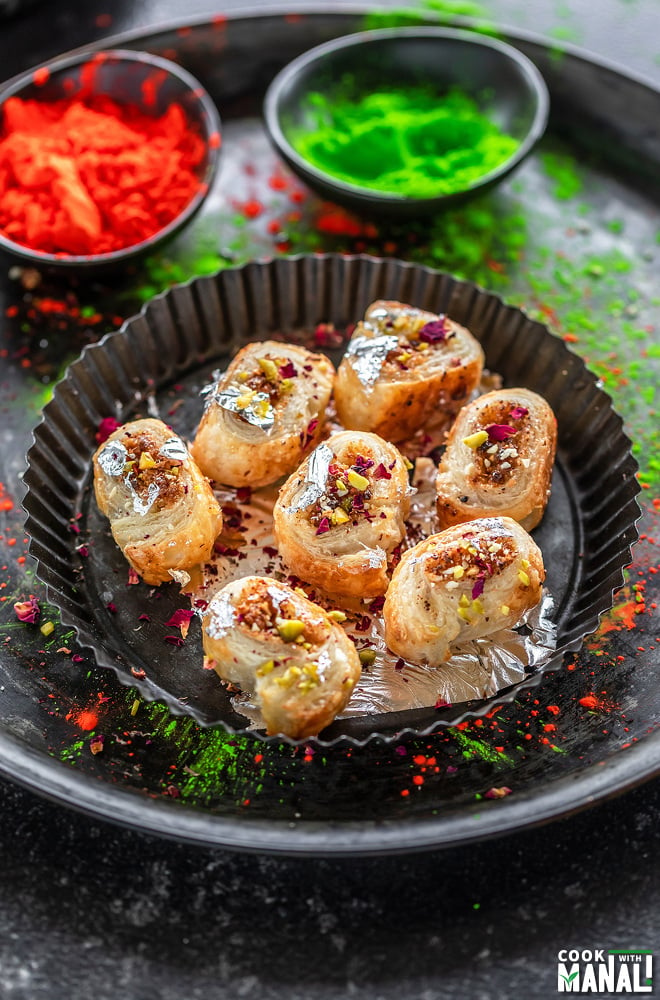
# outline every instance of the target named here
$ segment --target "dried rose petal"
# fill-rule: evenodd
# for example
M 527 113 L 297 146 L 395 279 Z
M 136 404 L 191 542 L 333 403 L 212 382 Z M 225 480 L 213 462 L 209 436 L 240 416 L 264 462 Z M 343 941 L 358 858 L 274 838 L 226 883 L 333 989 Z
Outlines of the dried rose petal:
M 500 799 L 505 797 L 512 793 L 512 789 L 506 786 L 499 787 L 493 787 L 486 792 L 484 797 L 488 799 Z
M 40 615 L 40 608 L 38 603 L 35 598 L 31 597 L 28 601 L 14 603 L 14 610 L 19 621 L 26 623 L 35 623 L 38 619 Z
M 357 454 L 354 464 L 353 462 L 353 467 L 357 472 L 362 473 L 366 470 L 371 468 L 374 464 L 373 460 Z
M 238 488 L 236 492 L 236 498 L 237 502 L 242 503 L 249 503 L 251 498 L 252 491 L 250 486 L 244 486 Z
M 134 585 L 138 584 L 140 579 L 138 574 L 136 570 L 131 566 L 128 571 L 127 585 Z
M 502 442 L 513 436 L 517 433 L 517 428 L 504 424 L 490 424 L 485 429 L 491 442 Z
M 319 523 L 316 532 L 316 536 L 326 533 L 330 528 L 330 522 L 328 517 L 323 517 Z
M 377 467 L 374 473 L 374 479 L 385 479 L 390 480 L 392 477 L 391 473 L 386 469 L 385 465 L 381 462 Z
M 96 755 L 102 751 L 104 746 L 104 737 L 101 733 L 91 738 L 89 748 L 92 754 Z
M 510 414 L 511 419 L 519 419 L 527 415 L 529 411 L 526 407 L 521 406 L 517 405 L 511 409 Z
M 106 441 L 114 431 L 118 429 L 121 425 L 119 421 L 112 417 L 108 417 L 102 419 L 98 427 L 95 437 L 96 441 L 100 444 Z
M 475 581 L 472 590 L 471 595 L 473 601 L 480 597 L 484 590 L 484 576 L 478 576 Z
M 174 612 L 170 618 L 165 624 L 166 627 L 179 627 L 185 623 L 189 623 L 191 619 L 194 615 L 194 611 L 191 609 L 179 609 Z
M 280 377 L 285 378 L 292 378 L 296 377 L 298 373 L 293 362 L 290 361 L 285 364 L 281 366 L 278 370 Z
M 430 321 L 423 326 L 419 333 L 419 339 L 424 342 L 432 344 L 442 342 L 447 339 L 448 328 L 444 316 L 440 316 L 437 320 Z
M 169 635 L 165 637 L 165 642 L 174 646 L 178 647 L 183 646 L 184 640 L 181 636 Z

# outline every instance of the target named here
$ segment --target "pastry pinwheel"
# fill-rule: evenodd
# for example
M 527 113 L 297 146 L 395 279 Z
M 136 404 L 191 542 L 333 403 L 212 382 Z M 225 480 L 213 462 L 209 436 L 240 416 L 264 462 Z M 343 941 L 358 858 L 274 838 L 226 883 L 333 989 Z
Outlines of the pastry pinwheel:
M 335 401 L 339 418 L 344 427 L 375 432 L 388 440 L 400 442 L 410 439 L 420 429 L 431 428 L 449 414 L 453 414 L 469 397 L 480 382 L 484 359 L 483 349 L 469 331 L 446 316 L 432 313 L 393 301 L 375 301 L 366 311 L 364 320 L 357 325 L 338 370 L 335 386 Z
M 448 437 L 446 449 L 440 463 L 436 481 L 438 518 L 441 528 L 485 516 L 504 515 L 514 518 L 529 532 L 540 522 L 548 502 L 557 438 L 556 420 L 550 405 L 539 395 L 522 387 L 492 391 L 478 397 L 460 411 Z
M 238 353 L 229 366 L 206 390 L 206 407 L 190 451 L 205 475 L 217 482 L 237 487 L 266 485 L 291 472 L 320 439 L 323 429 L 325 410 L 331 394 L 335 372 L 333 365 L 325 356 L 313 353 L 302 347 L 271 341 L 248 344 Z
M 325 728 L 346 705 L 361 674 L 361 664 L 354 644 L 330 614 L 288 585 L 258 576 L 250 576 L 229 583 L 213 597 L 202 618 L 203 644 L 208 667 L 212 666 L 223 680 L 252 695 L 263 716 L 269 735 L 281 734 L 298 740 L 315 735 Z
M 529 534 L 512 518 L 482 518 L 452 527 L 431 536 L 404 553 L 394 572 L 384 604 L 385 639 L 392 652 L 412 662 L 439 665 L 449 658 L 455 645 L 486 636 L 502 629 L 515 626 L 524 614 L 540 602 L 545 571 L 541 552 Z
M 360 597 L 371 597 L 383 594 L 388 586 L 388 556 L 404 537 L 404 522 L 411 507 L 407 465 L 396 447 L 374 434 L 365 432 L 341 431 L 322 442 L 282 486 L 273 511 L 275 537 L 283 560 L 293 574 L 331 594 Z
M 113 537 L 130 564 L 146 583 L 155 585 L 173 579 L 170 571 L 187 569 L 208 559 L 215 540 L 222 527 L 222 512 L 209 484 L 191 457 L 183 441 L 160 420 L 146 418 L 123 424 L 98 448 L 93 458 L 95 495 L 99 508 L 109 520 Z

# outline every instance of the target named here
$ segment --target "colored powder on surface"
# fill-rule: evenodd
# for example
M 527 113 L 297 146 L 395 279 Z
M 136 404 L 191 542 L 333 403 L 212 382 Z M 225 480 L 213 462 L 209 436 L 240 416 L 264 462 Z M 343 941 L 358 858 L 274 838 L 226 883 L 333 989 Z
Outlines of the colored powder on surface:
M 518 141 L 501 131 L 480 108 L 473 97 L 455 88 L 440 97 L 427 87 L 381 90 L 354 96 L 352 79 L 344 77 L 331 99 L 318 92 L 309 94 L 306 127 L 291 132 L 292 146 L 312 165 L 339 180 L 356 186 L 409 197 L 428 198 L 467 189 L 507 160 L 517 149 Z
M 196 173 L 206 154 L 203 140 L 191 127 L 181 106 L 173 103 L 161 117 L 148 116 L 132 105 L 122 105 L 101 95 L 87 101 L 65 99 L 49 102 L 11 97 L 5 102 L 3 128 L 0 140 L 0 230 L 6 238 L 32 249 L 46 253 L 84 255 L 112 252 L 144 241 L 175 220 L 201 187 Z

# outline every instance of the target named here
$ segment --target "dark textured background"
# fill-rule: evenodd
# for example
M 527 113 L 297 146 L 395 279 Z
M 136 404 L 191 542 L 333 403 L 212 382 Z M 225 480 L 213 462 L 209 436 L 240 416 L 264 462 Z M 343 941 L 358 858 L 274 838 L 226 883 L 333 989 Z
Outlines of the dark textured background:
M 133 1000 L 233 1000 L 241 997 L 286 1000 L 365 997 L 369 1000 L 434 1000 L 556 996 L 556 954 L 560 947 L 654 948 L 660 938 L 660 781 L 656 780 L 614 801 L 540 829 L 492 842 L 426 855 L 365 860 L 322 861 L 263 858 L 180 846 L 93 821 L 0 781 L 0 997 L 22 1000 L 103 1000 L 120 996 Z M 660 78 L 660 11 L 657 0 L 573 0 L 569 2 L 494 0 L 489 6 L 499 22 L 573 41 L 655 79 Z M 211 2 L 167 0 L 62 0 L 28 5 L 1 24 L 2 75 L 7 77 L 41 60 L 107 33 L 218 10 Z M 98 27 L 97 14 L 111 14 L 110 27 Z M 235 2 L 220 7 L 224 11 L 249 5 Z

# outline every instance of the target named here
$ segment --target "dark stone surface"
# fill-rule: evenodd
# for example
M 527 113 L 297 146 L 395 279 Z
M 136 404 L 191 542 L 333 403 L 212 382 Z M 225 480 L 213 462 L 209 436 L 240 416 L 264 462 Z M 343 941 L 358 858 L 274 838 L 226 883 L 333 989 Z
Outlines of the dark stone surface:
M 193 849 L 96 823 L 6 784 L 0 787 L 3 822 L 0 837 L 0 996 L 25 1000 L 114 1000 L 118 995 L 137 1000 L 236 1000 L 241 997 L 286 1000 L 368 998 L 372 1000 L 492 1000 L 511 997 L 555 997 L 559 948 L 653 948 L 660 934 L 660 873 L 657 862 L 660 845 L 660 781 L 655 781 L 616 800 L 550 826 L 502 840 L 429 855 L 346 861 L 276 859 Z

